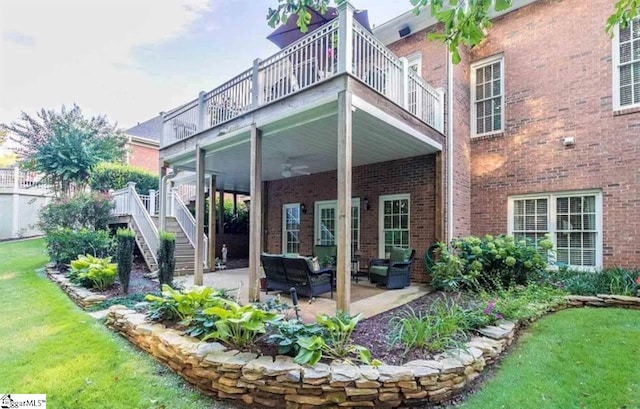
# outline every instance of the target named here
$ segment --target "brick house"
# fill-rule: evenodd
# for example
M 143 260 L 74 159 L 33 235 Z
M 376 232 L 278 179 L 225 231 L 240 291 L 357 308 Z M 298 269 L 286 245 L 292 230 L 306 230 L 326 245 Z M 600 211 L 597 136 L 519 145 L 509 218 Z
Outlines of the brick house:
M 162 117 L 159 115 L 146 121 L 139 123 L 125 131 L 128 138 L 127 149 L 127 164 L 141 168 L 157 174 L 159 167 L 159 156 L 160 138 L 162 131 Z
M 471 50 L 461 50 L 462 62 L 452 66 L 445 45 L 425 40 L 427 32 L 439 29 L 433 18 L 408 12 L 369 31 L 354 21 L 351 5 L 342 5 L 339 17 L 265 60 L 258 60 L 244 73 L 165 116 L 160 155 L 163 166 L 196 171 L 203 202 L 205 174 L 209 174 L 222 188 L 250 193 L 252 221 L 250 271 L 257 275 L 260 252 L 310 254 L 314 244 L 338 243 L 338 306 L 344 305 L 352 256 L 359 253 L 361 262 L 385 255 L 391 245 L 415 248 L 420 259 L 432 242 L 459 236 L 508 233 L 534 239 L 549 233 L 556 244 L 558 262 L 581 268 L 640 265 L 640 250 L 634 245 L 640 238 L 640 106 L 640 22 L 611 38 L 604 31 L 605 22 L 613 7 L 611 0 L 516 0 L 509 11 L 493 17 L 493 26 L 484 42 Z M 428 279 L 422 261 L 417 259 L 412 278 L 417 281 Z

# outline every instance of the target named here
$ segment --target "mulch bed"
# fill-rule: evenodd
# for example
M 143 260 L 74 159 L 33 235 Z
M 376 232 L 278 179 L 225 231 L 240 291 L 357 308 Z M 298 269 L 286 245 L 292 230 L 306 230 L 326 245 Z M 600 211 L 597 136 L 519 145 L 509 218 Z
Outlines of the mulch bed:
M 131 294 L 137 294 L 135 293 L 146 294 L 160 291 L 159 290 L 159 284 L 143 276 L 149 273 L 149 270 L 143 260 L 136 257 L 134 260 L 134 264 L 131 273 L 128 293 Z M 116 284 L 100 294 L 105 295 L 109 299 L 123 296 L 121 285 L 117 281 Z
M 391 321 L 393 317 L 401 317 L 412 310 L 417 314 L 420 312 L 427 311 L 431 305 L 438 299 L 442 299 L 445 295 L 441 292 L 434 292 L 421 297 L 394 309 L 387 311 L 367 319 L 360 321 L 353 333 L 351 338 L 354 344 L 360 345 L 369 349 L 372 356 L 389 365 L 401 365 L 412 360 L 427 359 L 432 359 L 434 355 L 443 351 L 430 351 L 418 348 L 410 351 L 405 351 L 405 346 L 398 344 L 391 344 L 390 335 L 392 326 Z M 466 304 L 465 300 L 461 299 L 456 299 L 456 303 L 461 303 Z

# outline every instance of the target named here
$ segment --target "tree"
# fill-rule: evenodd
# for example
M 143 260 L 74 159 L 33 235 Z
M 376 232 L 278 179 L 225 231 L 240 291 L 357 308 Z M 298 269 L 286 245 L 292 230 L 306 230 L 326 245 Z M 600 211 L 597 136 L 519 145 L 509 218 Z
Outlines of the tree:
M 430 33 L 428 38 L 443 41 L 448 47 L 454 63 L 458 63 L 460 59 L 458 48 L 461 43 L 468 47 L 472 47 L 480 43 L 491 26 L 490 13 L 503 11 L 511 8 L 514 0 L 409 0 L 414 9 L 414 13 L 418 14 L 428 7 L 431 15 L 444 25 L 442 32 Z M 297 15 L 297 23 L 302 32 L 306 32 L 311 19 L 310 8 L 324 13 L 332 0 L 278 0 L 278 5 L 274 8 L 269 8 L 267 16 L 269 26 L 274 27 L 285 22 L 292 15 Z M 640 9 L 640 0 L 617 0 L 614 6 L 614 12 L 607 20 L 605 26 L 607 32 L 612 33 L 617 24 L 626 27 L 637 16 Z M 336 5 L 343 4 L 347 0 L 333 0 Z
M 124 156 L 126 139 L 124 133 L 108 122 L 104 116 L 93 117 L 86 120 L 78 106 L 74 105 L 69 111 L 63 106 L 60 112 L 42 109 L 35 118 L 23 112 L 21 116 L 21 122 L 14 122 L 6 128 L 13 134 L 12 139 L 20 144 L 17 152 L 22 158 L 21 167 L 42 173 L 49 178 L 57 193 L 64 195 L 69 194 L 73 185 L 81 191 L 87 185 L 92 170 L 98 163 L 106 161 L 121 161 Z

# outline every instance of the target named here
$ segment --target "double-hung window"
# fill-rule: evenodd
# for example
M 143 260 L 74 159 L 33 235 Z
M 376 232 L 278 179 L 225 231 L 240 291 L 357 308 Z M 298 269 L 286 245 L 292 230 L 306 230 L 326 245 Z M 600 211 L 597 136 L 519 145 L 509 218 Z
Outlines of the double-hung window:
M 471 85 L 472 115 L 471 120 L 472 136 L 483 136 L 503 132 L 504 128 L 504 60 L 502 55 L 498 55 L 475 63 L 471 65 Z
M 616 31 L 613 48 L 614 72 L 613 79 L 614 77 L 614 109 L 624 109 L 634 107 L 640 107 L 640 18 L 636 18 L 628 27 L 624 28 L 619 27 Z
M 587 269 L 601 267 L 602 263 L 602 200 L 600 192 L 571 192 L 509 198 L 509 232 L 519 239 L 530 239 L 536 242 L 543 238 L 545 234 L 550 234 L 554 245 L 556 264 Z
M 282 248 L 284 253 L 299 253 L 300 249 L 300 204 L 287 204 L 283 205 L 282 230 Z

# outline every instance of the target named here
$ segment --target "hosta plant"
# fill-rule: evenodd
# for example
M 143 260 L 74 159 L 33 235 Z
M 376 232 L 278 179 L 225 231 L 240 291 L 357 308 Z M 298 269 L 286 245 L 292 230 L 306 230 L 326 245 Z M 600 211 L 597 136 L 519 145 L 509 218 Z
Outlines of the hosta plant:
M 149 318 L 153 320 L 167 320 L 171 321 L 178 320 L 184 325 L 189 325 L 191 320 L 197 313 L 220 303 L 221 300 L 228 297 L 226 290 L 215 289 L 203 286 L 195 286 L 187 290 L 175 290 L 165 283 L 162 287 L 161 297 L 149 294 L 144 298 L 151 303 L 149 310 Z
M 249 304 L 243 306 L 231 300 L 220 299 L 220 303 L 213 307 L 203 310 L 204 314 L 210 315 L 216 318 L 214 331 L 206 335 L 203 340 L 213 339 L 224 343 L 234 348 L 242 348 L 254 342 L 257 336 L 265 333 L 267 323 L 274 320 L 278 319 L 278 315 L 272 312 L 268 312 Z
M 279 354 L 296 354 L 300 351 L 300 346 L 298 342 L 301 338 L 317 336 L 324 337 L 325 333 L 324 329 L 316 323 L 306 324 L 296 319 L 289 320 L 279 320 L 272 323 L 270 327 L 273 333 L 267 338 L 267 342 L 277 346 Z
M 88 254 L 79 256 L 76 260 L 71 261 L 68 276 L 72 282 L 88 288 L 93 288 L 102 291 L 113 285 L 117 276 L 117 265 L 111 262 L 111 258 L 98 258 Z
M 330 316 L 321 314 L 316 317 L 317 324 L 325 332 L 324 336 L 317 335 L 302 337 L 297 341 L 299 348 L 298 353 L 294 359 L 296 363 L 302 364 L 315 365 L 324 356 L 333 359 L 338 359 L 349 360 L 354 359 L 368 365 L 377 366 L 383 364 L 379 360 L 373 359 L 368 349 L 362 346 L 358 345 L 352 343 L 350 338 L 352 333 L 360 319 L 362 315 L 351 316 L 345 313 L 340 312 L 334 316 Z

